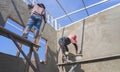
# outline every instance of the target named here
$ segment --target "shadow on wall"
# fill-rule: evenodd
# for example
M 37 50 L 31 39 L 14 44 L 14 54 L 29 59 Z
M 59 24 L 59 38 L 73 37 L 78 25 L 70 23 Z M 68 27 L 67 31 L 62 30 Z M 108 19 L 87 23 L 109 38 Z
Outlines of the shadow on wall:
M 81 70 L 81 65 L 79 64 L 73 64 L 75 65 L 65 66 L 65 71 L 67 72 L 71 72 L 70 70 L 73 66 L 77 65 L 76 66 L 72 72 L 74 71 L 75 72 L 85 72 L 82 68 Z M 76 57 L 73 53 L 69 53 L 68 57 L 69 55 L 69 60 L 73 62 L 76 61 Z
M 51 68 L 49 68 L 54 70 L 51 72 L 59 72 L 57 65 L 57 54 L 56 53 L 52 51 L 50 47 L 48 47 L 48 65 L 49 63 Z M 51 67 L 51 65 L 52 65 L 52 66 Z

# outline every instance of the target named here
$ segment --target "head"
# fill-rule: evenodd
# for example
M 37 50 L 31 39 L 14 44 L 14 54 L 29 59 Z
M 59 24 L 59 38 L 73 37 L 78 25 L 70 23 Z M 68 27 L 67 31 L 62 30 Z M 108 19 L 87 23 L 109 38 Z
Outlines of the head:
M 72 35 L 72 37 L 75 41 L 77 37 L 76 35 Z
M 44 4 L 40 3 L 36 4 L 40 7 L 44 8 L 45 10 L 45 8 Z
M 76 40 L 77 37 L 74 33 L 73 35 L 69 35 L 69 37 L 70 37 L 74 40 Z
M 77 43 L 77 39 L 76 41 L 77 36 L 74 34 L 73 35 L 69 35 L 70 40 L 71 38 L 72 43 Z

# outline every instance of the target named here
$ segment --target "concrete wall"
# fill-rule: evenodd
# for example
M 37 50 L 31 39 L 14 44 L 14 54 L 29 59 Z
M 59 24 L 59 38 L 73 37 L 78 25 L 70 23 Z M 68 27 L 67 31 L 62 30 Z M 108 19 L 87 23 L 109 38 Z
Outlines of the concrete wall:
M 84 36 L 83 51 L 83 55 L 82 59 L 83 61 L 89 59 L 90 59 L 107 56 L 115 55 L 120 53 L 120 31 L 120 19 L 120 6 L 118 6 L 116 7 L 98 14 L 90 17 L 85 20 L 85 31 Z M 9 16 L 16 20 L 16 21 L 22 25 L 24 25 L 26 22 L 29 16 L 28 10 L 24 3 L 23 4 L 22 0 L 0 0 L 0 12 L 4 20 L 5 21 Z M 57 32 L 51 26 L 47 24 L 44 31 L 43 36 L 48 39 L 48 44 L 49 48 L 48 55 L 48 60 L 47 64 L 41 64 L 41 72 L 58 72 L 57 65 L 56 67 L 57 60 L 56 49 L 58 48 L 56 40 L 57 41 L 62 35 L 62 29 Z M 83 71 L 88 72 L 101 72 L 100 70 L 102 70 L 102 72 L 119 72 L 120 71 L 119 66 L 120 68 L 120 59 L 115 59 L 117 60 L 112 60 L 108 61 L 85 64 L 82 65 L 78 67 L 77 72 Z M 21 64 L 17 64 L 21 66 L 23 67 L 20 67 L 20 70 L 16 68 L 15 67 L 16 67 L 17 62 L 14 62 L 15 60 L 17 61 L 17 58 L 13 58 L 13 62 L 12 60 L 8 61 L 7 59 L 11 59 L 11 58 L 11 55 L 10 57 L 2 54 L 0 54 L 1 57 L 2 55 L 2 59 L 0 62 L 0 70 L 3 70 L 1 72 L 7 72 L 7 69 L 10 71 L 8 72 L 18 72 L 17 70 L 21 71 L 20 72 L 24 72 L 24 64 L 21 60 L 22 66 Z M 75 34 L 77 34 L 78 38 L 78 46 L 80 51 L 82 39 L 82 35 L 83 21 L 80 21 L 64 29 L 64 35 Z M 72 58 L 74 55 L 75 51 L 72 45 L 70 45 L 70 51 L 73 55 Z M 61 55 L 59 55 L 59 61 L 61 64 Z M 83 69 L 84 70 L 80 70 L 80 67 Z M 31 70 L 30 68 L 30 72 L 34 72 Z M 24 24 L 22 24 L 22 19 L 23 21 Z M 9 67 L 6 68 L 6 66 L 10 66 Z M 16 6 L 16 7 L 14 6 L 15 4 Z M 6 63 L 4 62 L 7 62 L 9 63 Z M 14 71 L 14 68 L 16 69 Z M 10 67 L 11 65 L 11 68 L 9 68 Z M 67 67 L 66 69 L 68 69 Z M 20 17 L 22 18 L 19 18 Z M 110 69 L 111 68 L 113 69 Z
M 0 22 L 5 22 L 6 21 L 8 17 L 12 18 L 12 19 L 23 26 L 25 26 L 26 23 L 28 19 L 29 15 L 29 10 L 28 10 L 26 5 L 24 4 L 22 0 L 0 0 L 0 19 L 2 18 L 4 19 L 1 21 L 1 19 Z M 57 36 L 57 32 L 54 28 L 47 24 L 46 25 L 43 33 L 43 37 L 45 37 L 48 41 L 48 60 L 47 64 L 41 64 L 40 66 L 41 72 L 58 72 L 58 70 L 56 65 L 57 61 L 56 63 L 57 60 L 56 57 L 57 57 L 56 53 L 57 43 L 56 45 Z M 18 72 L 18 71 L 9 70 L 9 72 Z M 14 67 L 17 65 L 12 65 L 14 69 Z M 3 60 L 2 60 L 2 62 L 7 62 Z M 31 72 L 33 72 L 31 68 L 30 71 Z M 23 70 L 19 72 L 25 72 Z M 4 68 L 4 66 L 2 70 L 6 69 Z M 4 26 L 3 24 L 0 25 Z M 11 65 L 10 63 L 7 64 Z M 2 71 L 0 71 L 0 72 L 4 72 Z M 3 71 L 6 72 L 8 71 Z M 5 58 L 7 58 L 6 56 Z M 1 63 L 0 65 L 1 67 Z M 16 70 L 18 70 L 17 68 Z M 33 62 L 34 64 L 34 61 Z
M 83 21 L 83 20 L 67 27 L 66 27 L 64 31 L 64 35 L 68 36 L 70 34 L 76 34 L 78 37 L 78 45 L 80 51 L 82 39 L 82 33 L 83 23 L 85 28 L 84 30 L 84 34 L 83 49 L 83 56 L 81 60 L 82 61 L 95 58 L 110 56 L 120 54 L 120 24 L 120 13 L 120 6 L 117 6 L 113 8 L 100 13 L 96 15 L 92 16 L 88 18 Z M 120 71 L 119 66 L 120 68 L 120 63 L 119 61 L 120 59 L 116 59 L 116 60 L 107 61 L 103 62 L 89 63 L 90 64 L 81 65 L 84 71 L 87 72 L 118 72 Z M 57 38 L 60 38 L 62 33 L 63 28 L 62 30 L 59 30 L 57 34 Z M 75 53 L 74 49 L 72 45 L 70 45 L 69 48 L 71 53 Z M 59 63 L 61 63 L 61 55 L 59 55 Z M 79 72 L 78 70 L 77 72 Z
M 9 16 L 11 18 L 23 26 L 25 26 L 26 23 L 29 16 L 29 11 L 27 7 L 23 2 L 22 0 L 0 0 L 0 12 L 5 22 Z
M 54 28 L 47 24 L 46 24 L 45 28 L 43 32 L 43 37 L 45 37 L 48 41 L 48 60 L 47 64 L 41 64 L 40 66 L 41 72 L 58 72 L 58 69 L 56 63 L 57 65 L 57 58 L 56 60 L 57 56 L 56 54 L 57 44 L 56 45 L 57 37 L 57 32 Z
M 24 72 L 25 65 L 23 61 L 23 59 L 15 57 L 16 56 L 7 55 L 9 54 L 0 53 L 0 72 Z
M 100 62 L 102 61 L 88 64 L 85 64 L 81 65 L 81 67 L 84 71 L 85 72 L 120 72 L 120 59 L 116 59 L 114 60 L 104 61 Z

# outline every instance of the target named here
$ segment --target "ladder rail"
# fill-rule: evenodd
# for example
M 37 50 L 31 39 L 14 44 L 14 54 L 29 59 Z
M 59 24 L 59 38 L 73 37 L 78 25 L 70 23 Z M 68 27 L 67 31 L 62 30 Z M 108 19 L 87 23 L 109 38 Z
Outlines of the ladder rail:
M 32 63 L 27 57 L 20 47 L 19 46 L 14 38 L 10 35 L 8 36 L 10 36 L 12 40 L 15 44 L 18 49 L 25 58 L 26 60 L 32 68 L 34 71 L 35 72 L 37 72 L 35 67 Z

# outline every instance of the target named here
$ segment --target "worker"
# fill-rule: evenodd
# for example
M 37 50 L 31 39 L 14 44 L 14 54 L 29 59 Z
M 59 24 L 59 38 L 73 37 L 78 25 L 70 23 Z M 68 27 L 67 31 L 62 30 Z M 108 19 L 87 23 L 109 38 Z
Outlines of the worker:
M 21 35 L 25 38 L 27 38 L 30 31 L 33 26 L 34 26 L 34 39 L 35 39 L 39 36 L 39 32 L 41 25 L 42 24 L 46 23 L 46 19 L 45 12 L 46 14 L 45 9 L 45 8 L 44 4 L 40 3 L 41 4 L 36 4 L 32 6 L 33 5 L 28 5 L 29 7 L 30 10 L 31 8 L 31 13 L 29 14 L 31 14 L 29 18 L 25 28 L 23 32 L 23 35 Z M 42 23 L 43 22 L 45 23 Z
M 58 42 L 60 47 L 62 50 L 62 56 L 63 60 L 67 62 L 69 59 L 68 58 L 69 50 L 67 46 L 68 45 L 72 43 L 74 45 L 75 49 L 76 52 L 74 53 L 78 54 L 78 51 L 77 40 L 76 41 L 77 37 L 76 35 L 69 35 L 68 37 L 66 36 L 61 37 Z

